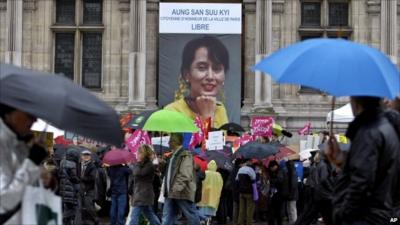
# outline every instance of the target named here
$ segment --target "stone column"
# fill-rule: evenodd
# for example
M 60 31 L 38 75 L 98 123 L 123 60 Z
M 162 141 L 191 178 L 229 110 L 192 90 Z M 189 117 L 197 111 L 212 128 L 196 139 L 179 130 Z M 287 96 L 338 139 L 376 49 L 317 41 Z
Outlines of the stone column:
M 146 1 L 140 0 L 131 0 L 130 5 L 130 31 L 129 35 L 130 39 L 129 67 L 129 77 L 128 100 L 128 105 L 141 108 L 145 106 L 145 98 L 146 58 Z
M 256 36 L 255 41 L 256 63 L 257 63 L 263 58 L 268 55 L 272 52 L 272 0 L 257 0 L 256 5 Z M 254 105 L 256 108 L 263 107 L 272 107 L 272 81 L 269 75 L 262 74 L 262 72 L 256 71 L 255 74 L 255 96 Z
M 381 50 L 387 54 L 391 59 L 393 63 L 397 64 L 397 28 L 397 1 L 381 1 Z
M 397 64 L 398 48 L 398 40 L 397 33 L 399 28 L 398 28 L 400 24 L 398 24 L 397 15 L 398 17 L 397 9 L 398 11 L 397 2 L 398 1 L 389 1 L 389 9 L 390 23 L 388 31 L 389 31 L 389 38 L 388 43 L 389 41 L 389 46 L 388 53 L 391 59 L 394 64 Z
M 22 38 L 23 6 L 23 0 L 8 0 L 7 3 L 7 18 L 6 16 L 7 28 L 8 33 L 7 36 L 6 48 L 5 59 L 6 63 L 8 63 L 16 65 L 21 66 L 22 60 Z

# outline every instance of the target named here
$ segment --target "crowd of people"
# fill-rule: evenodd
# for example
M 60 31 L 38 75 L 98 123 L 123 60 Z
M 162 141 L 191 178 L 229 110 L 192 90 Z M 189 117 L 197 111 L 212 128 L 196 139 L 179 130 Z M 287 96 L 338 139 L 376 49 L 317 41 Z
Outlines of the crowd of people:
M 107 148 L 92 150 L 79 146 L 70 145 L 65 147 L 65 155 L 60 158 L 53 156 L 49 158 L 45 149 L 38 145 L 30 143 L 31 138 L 29 128 L 36 118 L 19 110 L 5 105 L 1 105 L 0 135 L 1 141 L 1 192 L 0 212 L 2 224 L 17 215 L 20 210 L 22 192 L 25 186 L 33 184 L 40 174 L 46 187 L 50 188 L 62 198 L 64 224 L 99 224 L 99 218 L 103 215 L 108 216 L 111 225 L 132 224 L 143 224 L 146 220 L 152 225 L 170 225 L 182 223 L 193 225 L 211 223 L 225 224 L 229 222 L 240 225 L 252 224 L 256 221 L 263 221 L 271 225 L 282 224 L 285 219 L 289 225 L 313 224 L 320 220 L 327 224 L 388 224 L 392 218 L 399 218 L 400 199 L 398 175 L 400 171 L 400 113 L 399 100 L 390 102 L 391 109 L 382 107 L 382 99 L 371 97 L 351 97 L 355 119 L 350 125 L 346 135 L 351 141 L 350 151 L 346 152 L 339 149 L 336 140 L 327 135 L 328 150 L 315 153 L 311 159 L 311 165 L 292 160 L 270 161 L 266 166 L 260 161 L 252 159 L 235 158 L 233 170 L 228 170 L 218 167 L 215 161 L 210 161 L 205 172 L 195 165 L 192 152 L 183 148 L 183 134 L 171 133 L 169 143 L 171 154 L 156 156 L 151 145 L 143 145 L 138 148 L 137 162 L 131 165 L 104 166 L 101 160 Z M 112 200 L 108 208 L 107 201 Z M 299 173 L 299 165 L 303 171 Z

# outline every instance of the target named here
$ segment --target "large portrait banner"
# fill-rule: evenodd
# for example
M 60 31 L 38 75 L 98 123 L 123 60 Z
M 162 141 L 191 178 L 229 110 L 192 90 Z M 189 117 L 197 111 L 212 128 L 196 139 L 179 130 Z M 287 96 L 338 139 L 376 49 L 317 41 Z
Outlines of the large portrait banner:
M 158 100 L 161 107 L 181 112 L 194 119 L 199 116 L 204 118 L 210 116 L 213 122 L 213 127 L 218 128 L 228 122 L 240 123 L 241 91 L 241 42 L 242 20 L 242 4 L 200 3 L 160 3 L 159 24 L 159 59 Z M 210 106 L 212 100 L 215 104 Z

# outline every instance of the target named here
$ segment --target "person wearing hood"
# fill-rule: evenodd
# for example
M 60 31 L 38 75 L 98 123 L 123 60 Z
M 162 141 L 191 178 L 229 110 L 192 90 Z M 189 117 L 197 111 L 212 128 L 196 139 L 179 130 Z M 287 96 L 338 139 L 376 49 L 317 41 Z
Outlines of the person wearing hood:
M 395 128 L 385 116 L 381 105 L 383 99 L 376 97 L 370 97 L 360 96 L 350 98 L 352 108 L 355 119 L 349 125 L 346 135 L 351 141 L 350 149 L 345 158 L 343 157 L 335 137 L 330 137 L 328 147 L 326 150 L 328 157 L 332 163 L 341 169 L 334 191 L 335 192 L 333 202 L 334 207 L 333 218 L 335 224 L 340 225 L 345 225 L 364 224 L 368 225 L 377 224 L 389 224 L 393 211 L 393 203 L 394 183 L 399 175 L 396 170 L 398 162 L 400 143 L 399 139 L 396 133 Z
M 216 211 L 217 211 L 221 195 L 223 184 L 223 180 L 221 174 L 217 170 L 217 165 L 215 161 L 211 160 L 208 164 L 205 173 L 205 178 L 202 183 L 202 194 L 201 200 L 197 205 L 199 208 L 199 214 L 202 219 L 207 220 L 211 217 L 216 215 Z
M 40 166 L 43 161 L 48 155 L 47 150 L 42 147 L 38 144 L 32 144 L 31 140 L 33 136 L 30 129 L 32 125 L 36 120 L 35 117 L 27 113 L 4 104 L 0 104 L 0 188 L 0 224 L 21 224 L 21 203 L 23 194 L 26 186 L 31 185 L 37 182 L 40 176 Z
M 251 162 L 247 159 L 242 163 L 240 168 L 235 179 L 237 183 L 239 195 L 239 205 L 238 224 L 243 225 L 251 225 L 253 222 L 253 217 L 255 206 L 255 202 L 257 199 L 255 198 L 254 187 L 256 184 L 256 174 L 254 170 L 251 166 Z
M 78 173 L 78 169 L 80 157 L 80 151 L 77 147 L 73 146 L 68 148 L 64 159 L 61 161 L 60 166 L 59 176 L 60 180 L 60 194 L 62 199 L 63 207 L 63 224 L 70 225 L 79 223 L 79 219 L 78 212 L 80 212 L 78 203 L 80 188 L 80 179 Z

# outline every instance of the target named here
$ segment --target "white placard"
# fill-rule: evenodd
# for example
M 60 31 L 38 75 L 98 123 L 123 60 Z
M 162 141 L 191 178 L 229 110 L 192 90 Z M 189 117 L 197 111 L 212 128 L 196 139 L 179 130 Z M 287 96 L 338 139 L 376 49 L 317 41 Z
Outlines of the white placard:
M 167 147 L 169 147 L 169 142 L 170 136 L 163 136 L 162 138 L 160 137 L 155 137 L 151 138 L 151 141 L 152 145 L 161 145 Z
M 307 135 L 307 138 L 306 149 L 312 149 L 313 147 L 313 139 L 314 141 L 313 135 Z
M 223 131 L 214 131 L 208 133 L 207 148 L 209 150 L 222 150 L 224 145 L 225 145 L 224 135 Z
M 241 34 L 242 28 L 242 4 L 229 4 L 207 3 L 160 3 L 159 16 L 159 33 L 170 33 L 213 34 Z
M 301 152 L 307 149 L 307 140 L 300 140 L 300 152 Z
M 313 139 L 313 147 L 311 148 L 316 149 L 320 148 L 318 147 L 320 143 L 320 136 L 314 136 Z

